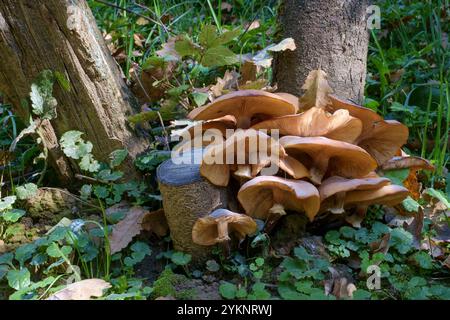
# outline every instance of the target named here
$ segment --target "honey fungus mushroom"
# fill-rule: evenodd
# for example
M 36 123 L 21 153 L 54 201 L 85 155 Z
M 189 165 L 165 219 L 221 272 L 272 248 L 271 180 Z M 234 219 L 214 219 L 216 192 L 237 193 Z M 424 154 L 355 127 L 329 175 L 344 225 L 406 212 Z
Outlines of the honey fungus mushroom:
M 285 136 L 280 139 L 280 143 L 285 149 L 288 154 L 309 168 L 311 181 L 316 184 L 320 184 L 325 174 L 327 173 L 348 178 L 358 178 L 363 177 L 376 169 L 377 163 L 364 149 L 349 143 L 334 140 L 323 137 L 305 137 Z
M 355 179 L 347 179 L 342 177 L 334 176 L 323 181 L 318 189 L 320 194 L 321 204 L 320 212 L 329 211 L 334 214 L 340 214 L 344 213 L 344 209 L 347 193 L 352 191 L 361 190 L 374 190 L 390 184 L 390 180 L 387 178 L 375 177 Z
M 236 124 L 237 128 L 248 129 L 252 124 L 269 118 L 282 116 L 296 113 L 299 107 L 294 104 L 296 97 L 286 94 L 279 95 L 259 90 L 242 90 L 226 94 L 220 97 L 208 105 L 201 107 L 195 109 L 189 113 L 188 118 L 194 120 L 207 120 L 216 119 L 224 116 L 231 115 L 236 118 Z
M 229 182 L 231 172 L 237 172 L 239 176 L 250 178 L 254 177 L 265 167 L 272 164 L 283 170 L 293 177 L 297 179 L 309 176 L 309 171 L 305 166 L 293 158 L 288 156 L 282 146 L 275 140 L 262 132 L 251 129 L 247 130 L 238 130 L 222 144 L 208 147 L 204 155 L 200 170 L 201 175 L 215 185 L 220 186 L 227 186 Z
M 352 143 L 359 137 L 362 131 L 362 122 L 358 119 L 351 116 L 347 110 L 337 110 L 332 114 L 320 108 L 313 107 L 301 114 L 291 115 L 269 119 L 258 123 L 251 128 L 256 129 L 266 129 L 270 130 L 277 129 L 281 135 L 287 135 L 305 137 L 312 137 L 323 136 L 332 139 Z
M 291 210 L 297 212 L 303 212 L 311 222 L 318 212 L 320 205 L 320 198 L 318 190 L 311 184 L 305 181 L 297 180 L 293 180 L 272 176 L 259 176 L 243 184 L 238 193 L 238 199 L 247 214 L 251 217 L 267 221 L 266 226 L 266 232 L 270 230 L 278 219 L 287 213 L 285 210 Z
M 233 212 L 226 209 L 217 209 L 207 216 L 198 219 L 193 226 L 192 235 L 192 239 L 194 243 L 205 246 L 209 246 L 226 242 L 231 240 L 230 235 L 234 234 L 240 242 L 246 236 L 255 233 L 257 229 L 257 224 L 252 218 L 246 215 Z
M 354 143 L 365 149 L 377 162 L 380 166 L 393 157 L 396 153 L 406 142 L 408 138 L 409 132 L 408 128 L 399 122 L 394 120 L 385 120 L 375 112 L 370 109 L 340 99 L 330 94 L 331 103 L 327 108 L 334 110 L 344 109 L 348 111 L 350 115 L 359 119 L 362 121 L 362 133 Z

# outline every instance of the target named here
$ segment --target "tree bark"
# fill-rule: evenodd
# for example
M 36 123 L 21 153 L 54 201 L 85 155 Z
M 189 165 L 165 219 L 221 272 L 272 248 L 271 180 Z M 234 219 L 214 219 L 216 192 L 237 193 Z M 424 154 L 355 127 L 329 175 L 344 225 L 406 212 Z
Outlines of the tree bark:
M 308 74 L 312 70 L 320 68 L 328 74 L 330 83 L 336 94 L 342 98 L 353 100 L 354 102 L 361 103 L 364 95 L 364 91 L 369 34 L 368 35 L 366 12 L 369 0 L 284 0 L 280 7 L 279 20 L 283 38 L 293 38 L 297 47 L 294 51 L 287 50 L 277 55 L 275 59 L 274 70 L 274 80 L 277 84 L 280 91 L 287 92 L 298 95 L 302 93 L 301 88 Z
M 44 123 L 40 129 L 45 139 L 45 144 L 49 150 L 50 162 L 56 169 L 63 182 L 69 182 L 78 170 L 76 163 L 66 158 L 61 151 L 58 144 L 59 137 L 68 130 L 78 130 L 85 133 L 83 138 L 92 142 L 94 146 L 93 153 L 97 160 L 107 161 L 109 153 L 120 148 L 126 148 L 132 158 L 146 147 L 147 143 L 133 133 L 127 125 L 126 117 L 131 114 L 134 101 L 123 80 L 119 68 L 109 53 L 93 16 L 85 0 L 1 0 L 0 8 L 0 90 L 7 102 L 11 103 L 15 112 L 26 121 L 30 112 L 23 107 L 23 101 L 29 98 L 30 87 L 35 78 L 45 69 L 63 73 L 70 80 L 71 88 L 69 92 L 55 84 L 54 95 L 58 103 L 57 109 L 58 115 L 56 119 Z M 128 174 L 133 175 L 134 171 L 130 158 L 125 165 Z

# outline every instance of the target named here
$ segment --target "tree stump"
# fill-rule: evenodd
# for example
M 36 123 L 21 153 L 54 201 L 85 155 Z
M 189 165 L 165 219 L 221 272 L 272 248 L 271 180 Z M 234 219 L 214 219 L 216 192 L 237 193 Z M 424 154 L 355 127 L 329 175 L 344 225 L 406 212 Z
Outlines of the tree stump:
M 228 193 L 227 188 L 214 186 L 200 175 L 200 164 L 176 164 L 170 159 L 161 164 L 157 170 L 157 177 L 163 201 L 163 205 L 170 231 L 171 236 L 175 250 L 184 252 L 192 255 L 194 263 L 200 263 L 207 260 L 211 253 L 211 247 L 200 246 L 192 242 L 192 228 L 198 218 L 206 216 L 214 210 L 220 208 L 226 208 L 228 204 Z

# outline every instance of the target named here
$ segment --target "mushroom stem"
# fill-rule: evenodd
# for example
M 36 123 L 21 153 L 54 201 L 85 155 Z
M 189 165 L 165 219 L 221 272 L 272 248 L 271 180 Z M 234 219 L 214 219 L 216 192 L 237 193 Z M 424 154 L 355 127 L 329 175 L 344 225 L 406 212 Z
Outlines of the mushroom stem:
M 324 156 L 314 159 L 314 164 L 312 168 L 310 169 L 311 181 L 315 183 L 316 184 L 320 185 L 323 177 L 325 174 L 328 168 L 329 158 Z
M 270 232 L 276 224 L 279 219 L 283 216 L 286 215 L 284 208 L 281 204 L 274 204 L 269 210 L 270 215 L 269 216 L 266 223 L 265 230 L 266 233 L 270 233 Z
M 334 195 L 333 200 L 332 207 L 330 207 L 329 211 L 334 214 L 341 214 L 345 212 L 344 207 L 345 198 L 346 192 L 339 192 Z
M 252 169 L 251 165 L 237 165 L 238 169 L 234 172 L 234 175 L 242 179 L 248 180 L 252 178 Z
M 230 238 L 228 232 L 228 222 L 223 220 L 219 220 L 217 225 L 218 233 L 218 238 L 217 236 L 218 241 L 223 242 L 221 241 L 226 241 L 230 240 Z

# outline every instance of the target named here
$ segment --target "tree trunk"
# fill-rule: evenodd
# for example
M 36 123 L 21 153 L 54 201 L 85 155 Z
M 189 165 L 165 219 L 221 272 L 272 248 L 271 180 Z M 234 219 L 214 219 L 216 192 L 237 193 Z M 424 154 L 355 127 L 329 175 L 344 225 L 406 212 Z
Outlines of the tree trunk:
M 279 20 L 283 38 L 294 38 L 297 49 L 293 51 L 286 50 L 276 56 L 274 68 L 274 80 L 277 84 L 280 91 L 287 92 L 298 95 L 302 93 L 301 88 L 308 74 L 312 70 L 320 68 L 328 74 L 331 86 L 338 96 L 360 103 L 363 98 L 366 73 L 366 65 L 369 35 L 367 29 L 366 11 L 369 0 L 284 0 L 280 8 Z
M 30 112 L 23 107 L 23 101 L 29 98 L 30 87 L 35 78 L 44 70 L 58 71 L 66 75 L 72 85 L 69 92 L 55 84 L 54 95 L 58 103 L 57 110 L 58 114 L 57 118 L 42 125 L 41 132 L 46 139 L 45 143 L 49 150 L 50 161 L 56 169 L 61 179 L 67 183 L 79 169 L 74 162 L 67 159 L 62 153 L 58 144 L 59 137 L 68 130 L 78 130 L 85 133 L 83 138 L 92 142 L 94 146 L 93 153 L 98 160 L 106 161 L 109 153 L 120 148 L 126 148 L 132 158 L 146 147 L 146 142 L 134 134 L 127 126 L 126 117 L 131 114 L 134 101 L 123 80 L 119 68 L 111 56 L 106 46 L 92 14 L 85 0 L 1 0 L 0 5 L 0 79 L 0 90 L 7 102 L 11 103 L 15 112 L 26 121 Z M 125 164 L 128 174 L 133 176 L 135 172 L 130 160 Z

